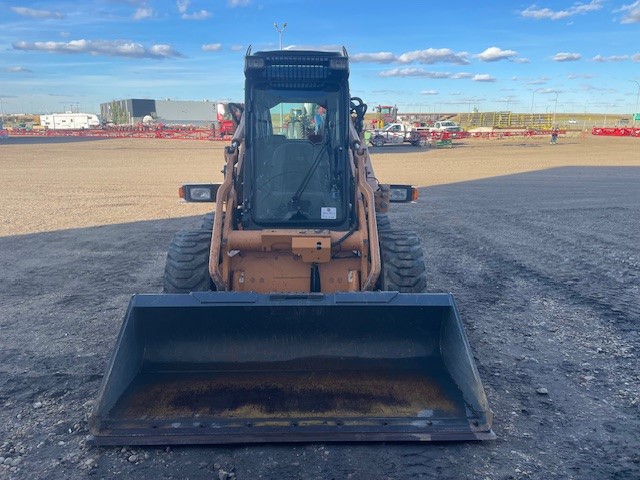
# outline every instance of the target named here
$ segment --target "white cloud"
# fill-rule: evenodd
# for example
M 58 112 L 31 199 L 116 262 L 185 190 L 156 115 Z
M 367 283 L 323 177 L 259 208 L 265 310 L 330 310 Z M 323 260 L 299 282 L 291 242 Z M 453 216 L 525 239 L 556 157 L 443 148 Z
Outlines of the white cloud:
M 188 13 L 189 8 L 191 4 L 191 0 L 177 0 L 176 3 L 177 7 L 182 19 L 187 20 L 203 20 L 211 17 L 213 14 L 206 10 L 201 10 L 197 12 Z
M 473 75 L 469 73 L 454 73 L 456 74 L 452 74 L 450 78 L 453 79 L 468 79 L 473 77 Z
M 621 21 L 622 24 L 640 23 L 640 0 L 628 5 L 624 5 L 619 9 L 613 11 L 618 12 L 625 12 Z
M 11 45 L 15 50 L 32 51 L 40 51 L 52 53 L 100 55 L 116 57 L 143 58 L 171 58 L 182 57 L 184 56 L 168 45 L 154 45 L 150 47 L 146 47 L 138 43 L 121 40 L 99 40 L 95 41 L 82 39 L 65 42 L 29 42 L 21 41 L 15 42 Z
M 19 15 L 26 16 L 34 18 L 42 18 L 49 19 L 47 18 L 56 19 L 61 19 L 66 18 L 62 13 L 45 10 L 38 10 L 30 8 L 24 7 L 11 7 L 11 10 L 15 13 Z
M 467 52 L 455 52 L 446 48 L 438 49 L 430 48 L 423 50 L 417 50 L 404 53 L 398 56 L 390 52 L 361 53 L 350 56 L 351 62 L 365 62 L 386 64 L 391 63 L 418 63 L 422 64 L 449 63 L 461 65 L 465 65 L 469 64 Z
M 495 82 L 496 80 L 495 78 L 488 74 L 477 74 L 473 77 L 472 81 L 482 82 Z
M 570 80 L 579 79 L 588 79 L 593 78 L 596 76 L 592 74 L 570 74 L 566 77 Z
M 438 91 L 434 90 L 426 90 L 419 92 L 424 95 L 438 95 L 439 93 Z
M 228 0 L 228 4 L 230 8 L 231 7 L 247 6 L 250 4 L 250 0 Z
M 632 55 L 631 60 L 635 62 L 640 62 L 640 53 L 635 53 L 637 54 Z
M 423 77 L 434 79 L 457 79 L 472 78 L 472 74 L 466 73 L 436 72 L 427 71 L 420 68 L 408 67 L 406 68 L 398 68 L 385 71 L 379 73 L 379 76 L 384 77 L 410 77 L 414 76 Z
M 350 61 L 355 63 L 358 62 L 383 63 L 392 63 L 396 60 L 396 56 L 390 52 L 380 52 L 376 53 L 365 53 L 357 54 L 350 56 Z
M 514 63 L 522 64 L 526 64 L 530 63 L 530 60 L 526 58 L 518 58 L 513 60 Z
M 244 45 L 236 44 L 238 45 L 232 45 L 230 48 L 231 51 L 241 51 L 245 49 Z
M 482 53 L 475 55 L 475 57 L 482 61 L 487 62 L 493 62 L 503 60 L 507 60 L 513 57 L 517 56 L 517 52 L 512 50 L 503 50 L 498 47 L 492 46 L 483 51 Z
M 21 66 L 17 66 L 15 67 L 11 67 L 7 68 L 7 71 L 11 73 L 30 73 L 33 71 L 31 70 Z
M 218 43 L 214 43 L 210 44 L 205 44 L 201 47 L 203 51 L 207 51 L 211 52 L 220 51 L 222 48 L 222 44 Z
M 534 4 L 528 7 L 524 10 L 520 12 L 521 16 L 538 20 L 545 19 L 558 20 L 570 17 L 576 15 L 583 15 L 589 12 L 600 10 L 603 6 L 603 0 L 593 0 L 586 4 L 577 2 L 572 6 L 565 10 L 552 10 L 548 8 L 540 8 Z
M 616 91 L 615 89 L 609 88 L 597 87 L 592 85 L 586 84 L 584 84 L 580 86 L 581 91 L 596 92 L 606 92 L 611 93 Z
M 190 5 L 190 0 L 177 0 L 177 2 L 176 2 L 178 10 L 180 14 L 184 14 L 187 12 L 188 8 Z
M 342 53 L 343 49 L 343 45 L 325 44 L 291 44 L 282 48 L 285 50 L 290 50 L 294 51 L 299 50 L 319 51 L 332 52 L 337 52 Z
M 553 61 L 562 62 L 573 61 L 577 61 L 581 59 L 581 55 L 577 53 L 560 52 L 560 53 L 555 54 L 552 58 Z
M 628 55 L 613 55 L 605 57 L 598 54 L 594 58 L 593 56 L 592 61 L 601 63 L 612 62 L 620 62 L 629 60 L 632 58 Z
M 148 8 L 143 7 L 136 9 L 136 10 L 133 16 L 134 20 L 138 20 L 151 17 L 155 14 L 152 8 Z
M 423 69 L 415 68 L 404 68 L 400 69 L 398 68 L 389 70 L 383 71 L 379 73 L 379 76 L 384 77 L 402 77 L 419 76 L 423 76 L 431 78 L 435 78 L 435 72 L 428 72 Z M 439 78 L 447 78 L 449 77 L 443 76 Z
M 212 13 L 206 10 L 201 10 L 198 12 L 191 13 L 189 14 L 185 13 L 181 15 L 181 18 L 187 20 L 203 20 L 212 17 Z
M 169 45 L 161 44 L 156 44 L 158 45 L 153 45 L 147 50 L 150 54 L 150 58 L 167 58 L 179 56 L 182 56 Z
M 460 52 L 456 53 L 447 48 L 438 49 L 430 48 L 423 50 L 417 50 L 405 53 L 399 56 L 397 60 L 402 63 L 412 63 L 414 62 L 423 64 L 446 63 L 465 65 L 469 64 L 467 52 Z
M 528 85 L 542 85 L 546 84 L 549 80 L 549 78 L 547 77 L 542 77 L 537 79 L 528 81 L 525 83 Z

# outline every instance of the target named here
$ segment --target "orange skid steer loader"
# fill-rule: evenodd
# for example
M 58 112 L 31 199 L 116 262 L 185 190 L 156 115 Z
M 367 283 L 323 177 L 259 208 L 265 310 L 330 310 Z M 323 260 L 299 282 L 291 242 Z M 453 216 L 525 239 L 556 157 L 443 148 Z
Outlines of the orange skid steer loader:
M 186 201 L 216 201 L 215 213 L 206 216 L 200 229 L 176 233 L 168 251 L 163 293 L 133 296 L 90 421 L 90 442 L 101 445 L 133 444 L 207 444 L 328 441 L 429 441 L 493 439 L 491 412 L 452 295 L 426 292 L 425 266 L 419 239 L 413 232 L 392 228 L 386 214 L 390 202 L 408 202 L 418 197 L 411 186 L 378 184 L 362 137 L 366 104 L 349 96 L 347 52 L 283 51 L 249 53 L 245 60 L 245 107 L 233 106 L 237 127 L 230 146 L 225 149 L 224 181 L 220 185 L 196 184 L 182 186 L 181 194 Z

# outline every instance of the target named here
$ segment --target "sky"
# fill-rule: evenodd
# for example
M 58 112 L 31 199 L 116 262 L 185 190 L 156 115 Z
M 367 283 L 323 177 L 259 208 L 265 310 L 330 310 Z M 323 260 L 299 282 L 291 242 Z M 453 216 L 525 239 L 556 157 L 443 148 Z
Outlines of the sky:
M 99 104 L 121 99 L 140 98 L 184 100 L 243 101 L 245 51 L 276 50 L 282 48 L 332 50 L 345 47 L 350 57 L 351 95 L 361 97 L 371 108 L 376 105 L 397 105 L 400 112 L 436 113 L 482 111 L 608 113 L 627 115 L 637 111 L 640 92 L 640 1 L 594 0 L 582 2 L 542 0 L 530 1 L 502 1 L 411 2 L 331 0 L 148 0 L 20 1 L 0 1 L 0 113 L 51 113 L 67 111 L 99 113 Z

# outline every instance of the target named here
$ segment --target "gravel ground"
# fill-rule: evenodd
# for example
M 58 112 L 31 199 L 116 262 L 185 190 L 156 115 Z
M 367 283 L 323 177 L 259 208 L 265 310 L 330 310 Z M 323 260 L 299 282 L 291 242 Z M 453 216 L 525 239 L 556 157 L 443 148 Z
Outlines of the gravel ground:
M 0 144 L 0 165 L 3 169 L 0 249 L 0 478 L 23 479 L 135 478 L 140 479 L 405 479 L 409 478 L 494 479 L 623 479 L 640 478 L 640 367 L 638 359 L 640 299 L 640 161 L 628 154 L 638 147 L 637 139 L 563 139 L 554 147 L 542 141 L 524 143 L 468 142 L 446 151 L 391 148 L 374 152 L 375 169 L 382 180 L 422 184 L 420 203 L 397 206 L 390 215 L 393 227 L 418 231 L 428 262 L 429 290 L 454 292 L 495 418 L 496 442 L 439 444 L 317 444 L 222 447 L 87 447 L 87 421 L 131 293 L 160 291 L 166 248 L 174 231 L 198 225 L 203 207 L 190 210 L 174 201 L 175 186 L 186 180 L 205 180 L 201 173 L 219 170 L 219 149 L 204 142 L 122 143 L 99 142 L 47 145 Z M 135 193 L 153 187 L 149 199 Z

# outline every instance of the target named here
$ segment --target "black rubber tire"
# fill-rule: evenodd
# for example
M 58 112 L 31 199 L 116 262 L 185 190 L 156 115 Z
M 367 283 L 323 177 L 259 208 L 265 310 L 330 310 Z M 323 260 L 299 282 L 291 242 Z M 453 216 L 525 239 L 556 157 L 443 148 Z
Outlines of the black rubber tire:
M 201 227 L 201 229 L 210 231 L 211 232 L 213 229 L 214 220 L 215 216 L 215 212 L 210 212 L 206 214 L 205 214 L 202 220 Z
M 397 291 L 401 293 L 420 293 L 425 291 L 427 283 L 425 262 L 419 238 L 414 232 L 401 232 L 389 230 L 379 232 L 379 239 L 381 251 L 382 270 L 379 282 L 380 289 L 384 291 Z
M 208 271 L 211 236 L 211 230 L 203 230 L 181 231 L 176 233 L 171 242 L 166 260 L 163 285 L 163 293 L 187 293 L 199 291 L 208 291 L 215 290 Z
M 372 145 L 375 147 L 380 147 L 384 146 L 385 143 L 383 139 L 374 137 L 372 140 Z
M 377 228 L 379 232 L 383 231 L 387 231 L 391 230 L 391 226 L 390 221 L 387 214 L 380 213 L 376 213 L 376 216 Z

